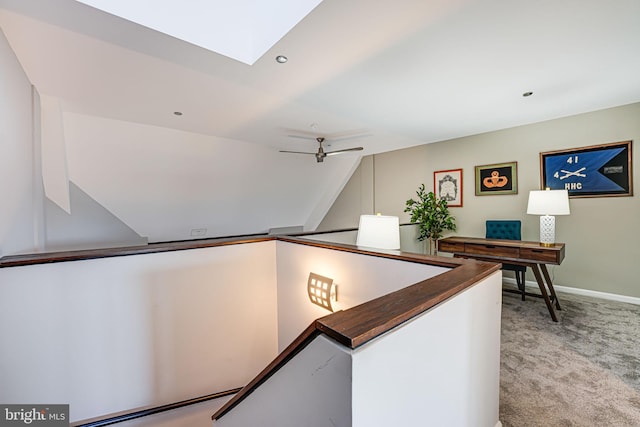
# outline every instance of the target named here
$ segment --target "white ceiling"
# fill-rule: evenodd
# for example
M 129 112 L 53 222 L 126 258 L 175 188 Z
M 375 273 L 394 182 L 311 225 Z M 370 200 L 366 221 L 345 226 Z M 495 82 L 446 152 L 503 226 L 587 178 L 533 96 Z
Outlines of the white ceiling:
M 324 133 L 366 128 L 373 135 L 363 142 L 370 153 L 500 129 L 640 101 L 640 2 L 636 0 L 453 0 L 348 1 L 325 0 L 251 66 L 70 0 L 0 0 L 2 7 L 36 19 L 4 17 L 3 28 L 33 83 L 41 92 L 65 100 L 65 108 L 123 120 L 169 127 L 283 148 L 300 147 L 300 140 L 291 141 L 282 128 L 308 130 L 312 122 Z M 288 55 L 289 63 L 279 64 L 273 59 L 280 54 Z M 521 96 L 527 90 L 535 93 L 527 99 Z M 185 114 L 179 118 L 171 114 L 178 109 Z
M 402 0 L 392 1 L 350 0 L 324 0 L 259 58 L 249 65 L 72 0 L 0 0 L 0 25 L 32 83 L 41 94 L 59 99 L 64 112 L 177 130 L 262 146 L 255 154 L 263 159 L 265 149 L 274 153 L 313 164 L 313 158 L 277 153 L 280 149 L 314 151 L 314 142 L 288 136 L 293 130 L 322 135 L 365 129 L 364 138 L 335 142 L 333 150 L 362 144 L 365 155 L 516 126 L 640 101 L 640 0 Z M 281 0 L 262 12 L 267 22 L 280 22 Z M 313 204 L 322 199 L 330 203 L 348 176 L 326 194 L 316 194 Z M 321 219 L 324 206 L 318 211 L 307 205 L 304 214 Z M 307 183 L 307 191 L 316 191 L 326 179 Z M 292 218 L 288 225 L 309 224 L 308 218 Z M 286 64 L 276 63 L 275 57 L 282 54 L 290 58 Z M 322 166 L 330 171 L 331 156 Z M 532 90 L 533 96 L 523 98 L 522 93 Z M 226 8 L 220 0 L 214 4 Z

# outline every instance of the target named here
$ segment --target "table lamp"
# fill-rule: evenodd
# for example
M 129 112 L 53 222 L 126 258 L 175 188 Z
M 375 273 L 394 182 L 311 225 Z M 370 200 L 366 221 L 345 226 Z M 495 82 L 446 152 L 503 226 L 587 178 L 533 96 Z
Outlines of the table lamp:
M 555 215 L 569 215 L 570 213 L 568 194 L 568 190 L 534 190 L 530 191 L 528 201 L 527 214 L 540 215 L 540 242 L 542 246 L 553 246 L 555 242 Z
M 379 249 L 392 250 L 400 249 L 399 224 L 399 217 L 395 216 L 386 216 L 378 214 L 379 215 L 361 215 L 360 218 L 356 245 L 360 246 Z

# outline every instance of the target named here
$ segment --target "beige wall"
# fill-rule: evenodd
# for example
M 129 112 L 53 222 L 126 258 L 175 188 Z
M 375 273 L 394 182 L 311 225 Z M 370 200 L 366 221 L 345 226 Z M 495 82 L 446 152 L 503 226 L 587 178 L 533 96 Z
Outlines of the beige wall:
M 528 191 L 539 188 L 540 177 L 539 152 L 629 140 L 635 140 L 637 145 L 633 149 L 633 164 L 638 164 L 637 143 L 640 139 L 640 103 L 574 116 L 375 155 L 371 161 L 375 167 L 356 171 L 352 180 L 358 182 L 349 182 L 319 228 L 326 229 L 331 225 L 338 227 L 356 227 L 359 213 L 368 213 L 370 208 L 357 197 L 357 188 L 374 193 L 374 211 L 389 215 L 399 215 L 403 223 L 410 219 L 404 211 L 404 201 L 415 196 L 415 190 L 423 182 L 429 190 L 433 190 L 433 171 L 463 168 L 463 207 L 450 209 L 458 225 L 457 234 L 483 237 L 486 219 L 521 219 L 523 223 L 523 239 L 536 241 L 539 237 L 538 216 L 526 215 Z M 640 200 L 637 195 L 632 197 L 614 197 L 571 199 L 571 216 L 557 216 L 556 240 L 567 244 L 566 257 L 562 265 L 551 269 L 555 285 L 579 288 L 635 297 L 640 297 L 640 290 L 634 265 L 640 257 Z M 474 166 L 511 161 L 518 162 L 518 195 L 474 196 Z M 633 186 L 638 193 L 638 178 L 635 174 Z M 363 173 L 371 173 L 374 177 L 368 180 L 362 177 Z
M 361 162 L 333 204 L 328 213 L 323 219 L 317 230 L 334 230 L 347 227 L 353 227 L 358 225 L 360 214 L 372 214 L 374 206 L 373 195 L 373 178 L 374 176 L 373 163 L 374 158 L 370 155 L 362 158 Z

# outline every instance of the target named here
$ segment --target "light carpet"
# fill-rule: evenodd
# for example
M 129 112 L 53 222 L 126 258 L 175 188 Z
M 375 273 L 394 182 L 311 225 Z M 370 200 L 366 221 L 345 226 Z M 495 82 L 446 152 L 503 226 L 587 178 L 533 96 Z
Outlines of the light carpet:
M 558 293 L 563 310 L 557 311 L 560 322 L 552 322 L 543 299 L 528 297 L 523 303 L 518 295 L 503 293 L 500 399 L 500 419 L 504 427 L 581 426 L 640 426 L 640 306 L 569 294 Z

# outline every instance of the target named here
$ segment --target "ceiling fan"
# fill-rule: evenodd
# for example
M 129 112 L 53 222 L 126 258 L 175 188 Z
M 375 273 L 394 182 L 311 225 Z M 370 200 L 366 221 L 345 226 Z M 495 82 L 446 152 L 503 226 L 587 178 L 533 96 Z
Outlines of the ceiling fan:
M 363 147 L 357 147 L 338 150 L 330 151 L 326 152 L 323 147 L 324 137 L 316 137 L 315 140 L 319 143 L 318 151 L 314 153 L 310 152 L 291 151 L 285 150 L 279 150 L 284 153 L 307 154 L 315 155 L 317 162 L 323 162 L 325 157 L 342 153 L 354 151 L 359 151 L 363 150 Z
M 317 163 L 323 162 L 325 157 L 338 154 L 355 151 L 359 151 L 363 150 L 363 147 L 358 147 L 329 151 L 325 151 L 324 143 L 328 143 L 329 147 L 331 145 L 330 141 L 339 141 L 369 136 L 370 135 L 363 130 L 348 131 L 336 133 L 329 135 L 319 136 L 310 132 L 303 131 L 292 129 L 285 129 L 293 133 L 288 135 L 289 137 L 314 140 L 319 144 L 318 151 L 314 153 L 310 152 L 293 151 L 285 150 L 279 150 L 284 153 L 305 154 L 315 155 Z

